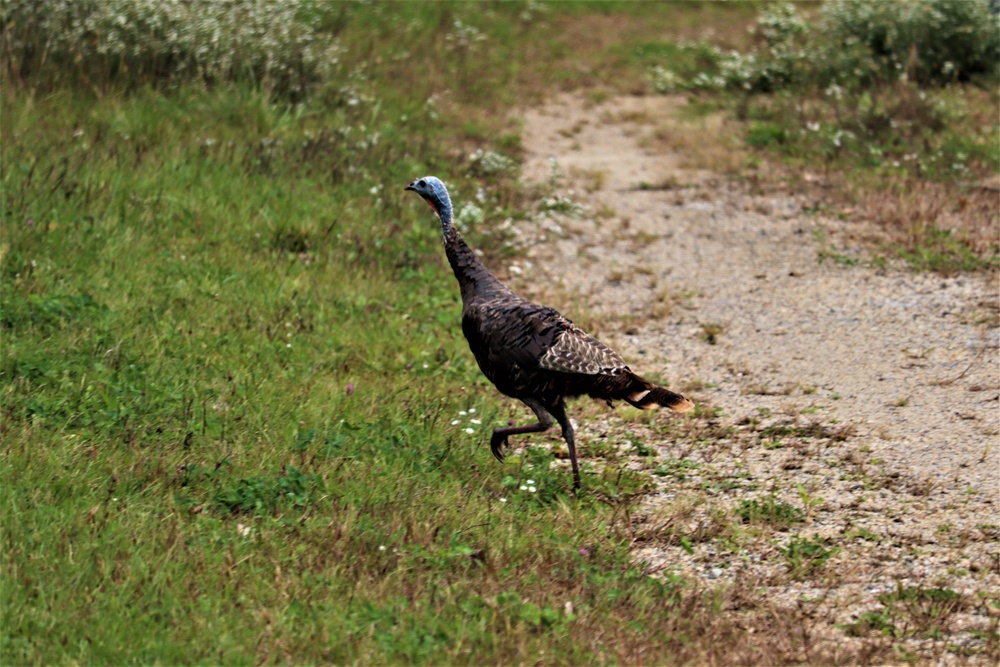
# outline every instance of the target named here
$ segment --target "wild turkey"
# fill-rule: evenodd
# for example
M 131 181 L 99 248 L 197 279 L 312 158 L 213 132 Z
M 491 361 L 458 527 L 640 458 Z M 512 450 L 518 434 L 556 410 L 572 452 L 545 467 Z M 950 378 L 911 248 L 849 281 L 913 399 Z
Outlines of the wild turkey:
M 510 435 L 543 432 L 558 421 L 570 453 L 575 490 L 581 486 L 573 429 L 565 409 L 564 398 L 587 395 L 612 405 L 612 400 L 623 400 L 640 409 L 647 409 L 660 405 L 682 413 L 695 405 L 684 397 L 635 375 L 616 352 L 586 333 L 554 309 L 532 303 L 516 295 L 487 270 L 461 236 L 453 223 L 453 208 L 446 188 L 439 178 L 428 176 L 413 181 L 405 189 L 420 194 L 440 218 L 447 257 L 460 286 L 463 305 L 462 329 L 481 370 L 500 392 L 524 402 L 539 418 L 536 424 L 494 429 L 490 442 L 492 454 L 501 462 Z

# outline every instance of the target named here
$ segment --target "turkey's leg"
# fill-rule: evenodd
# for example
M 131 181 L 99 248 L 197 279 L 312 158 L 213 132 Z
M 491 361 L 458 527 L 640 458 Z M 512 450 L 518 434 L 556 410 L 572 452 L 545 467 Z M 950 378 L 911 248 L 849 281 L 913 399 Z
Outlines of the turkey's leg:
M 571 422 L 566 414 L 564 402 L 561 398 L 556 405 L 550 406 L 549 410 L 561 426 L 563 437 L 567 444 L 571 461 L 574 483 L 574 489 L 578 491 L 581 487 L 581 479 L 578 464 L 574 439 L 574 434 Z
M 497 460 L 502 462 L 504 457 L 502 447 L 508 445 L 508 436 L 529 433 L 545 432 L 554 424 L 553 416 L 541 404 L 531 400 L 523 400 L 524 403 L 530 407 L 539 419 L 538 423 L 522 426 L 515 426 L 494 429 L 490 443 L 492 453 Z

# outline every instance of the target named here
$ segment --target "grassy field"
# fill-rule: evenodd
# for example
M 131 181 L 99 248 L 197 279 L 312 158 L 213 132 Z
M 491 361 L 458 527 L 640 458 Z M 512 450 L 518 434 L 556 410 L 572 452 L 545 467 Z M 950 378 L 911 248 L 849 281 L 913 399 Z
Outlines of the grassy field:
M 287 91 L 247 76 L 174 79 L 122 63 L 75 76 L 82 59 L 47 62 L 8 49 L 2 98 L 3 198 L 0 390 L 2 394 L 2 619 L 0 659 L 4 664 L 129 663 L 670 663 L 718 661 L 711 647 L 742 642 L 753 660 L 793 661 L 806 640 L 792 632 L 795 617 L 776 618 L 741 590 L 705 590 L 693 582 L 652 577 L 629 558 L 628 512 L 650 482 L 612 459 L 588 470 L 580 498 L 544 447 L 498 465 L 484 449 L 492 426 L 526 413 L 498 396 L 478 371 L 460 332 L 460 299 L 440 246 L 439 229 L 425 205 L 401 190 L 415 176 L 438 173 L 464 202 L 475 198 L 491 223 L 527 216 L 531 199 L 515 182 L 519 137 L 506 112 L 514 105 L 560 88 L 643 89 L 652 55 L 674 53 L 663 40 L 712 26 L 738 43 L 754 8 L 705 5 L 378 3 L 326 6 L 314 16 L 317 40 L 336 47 L 337 59 L 304 90 Z M 489 256 L 510 252 L 500 228 L 487 221 L 468 234 Z M 742 619 L 722 617 L 726 605 L 746 610 Z M 604 26 L 588 50 L 578 47 Z

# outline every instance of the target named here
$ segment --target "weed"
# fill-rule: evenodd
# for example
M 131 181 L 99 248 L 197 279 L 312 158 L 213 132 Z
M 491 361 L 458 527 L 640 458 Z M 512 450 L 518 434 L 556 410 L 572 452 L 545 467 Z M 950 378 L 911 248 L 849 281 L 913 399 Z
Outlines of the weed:
M 765 525 L 780 530 L 788 529 L 791 525 L 804 521 L 804 516 L 801 510 L 771 495 L 756 499 L 742 499 L 735 510 L 736 515 L 743 523 Z
M 800 484 L 797 484 L 797 489 L 803 506 L 803 510 L 806 517 L 811 517 L 816 507 L 822 505 L 824 501 L 823 499 L 811 495 L 804 485 Z
M 654 449 L 640 442 L 632 442 L 632 451 L 636 456 L 645 457 L 656 456 L 658 452 Z
M 874 533 L 862 527 L 863 528 L 856 528 L 852 529 L 846 533 L 847 539 L 856 540 L 863 540 L 875 542 L 881 542 L 881 538 Z
M 670 459 L 659 465 L 652 474 L 663 477 L 670 477 L 678 481 L 683 481 L 687 479 L 688 474 L 700 468 L 702 464 L 685 459 Z
M 886 607 L 886 611 L 904 622 L 908 632 L 918 633 L 933 638 L 939 632 L 946 629 L 952 616 L 966 606 L 965 598 L 953 590 L 941 588 L 926 588 L 919 586 L 904 587 L 900 585 L 893 591 L 881 594 L 878 600 Z
M 268 475 L 257 475 L 239 479 L 215 492 L 212 498 L 215 504 L 222 508 L 235 513 L 269 513 L 286 504 L 295 507 L 305 507 L 318 498 L 325 490 L 322 478 L 317 475 L 304 473 L 294 467 L 288 466 L 278 474 Z
M 88 86 L 106 90 L 125 81 L 138 88 L 145 84 L 164 85 L 184 79 L 200 79 L 210 82 L 249 78 L 281 93 L 302 94 L 338 62 L 339 50 L 334 42 L 325 51 L 317 46 L 321 18 L 310 3 L 300 1 L 283 3 L 262 0 L 242 6 L 210 1 L 179 4 L 167 4 L 137 0 L 114 0 L 102 8 L 69 2 L 50 3 L 43 8 L 31 2 L 12 2 L 5 10 L 12 30 L 5 42 L 6 73 L 18 79 L 29 77 L 41 81 L 40 72 L 52 78 L 48 85 L 68 82 L 74 77 Z
M 755 123 L 751 125 L 746 134 L 745 140 L 748 145 L 756 148 L 765 147 L 774 144 L 781 144 L 785 142 L 786 138 L 785 129 L 779 125 L 772 123 Z
M 839 547 L 831 546 L 829 540 L 815 535 L 811 538 L 793 537 L 785 548 L 780 550 L 785 558 L 786 564 L 793 579 L 802 579 L 813 574 L 825 564 L 827 560 L 839 552 Z
M 872 612 L 865 612 L 861 614 L 857 621 L 846 625 L 845 630 L 852 636 L 866 636 L 872 632 L 880 633 L 894 638 L 898 632 L 891 615 L 883 611 L 874 611 Z
M 724 327 L 720 324 L 716 323 L 704 323 L 701 325 L 702 333 L 702 339 L 711 346 L 717 344 L 719 335 L 724 331 Z

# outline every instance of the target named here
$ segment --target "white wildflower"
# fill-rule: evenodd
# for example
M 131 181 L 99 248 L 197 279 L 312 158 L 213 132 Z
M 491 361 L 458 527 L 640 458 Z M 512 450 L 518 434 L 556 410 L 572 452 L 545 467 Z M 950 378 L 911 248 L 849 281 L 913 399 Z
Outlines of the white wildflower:
M 453 30 L 445 35 L 445 42 L 450 48 L 454 49 L 473 50 L 478 43 L 486 40 L 486 36 L 475 26 L 467 25 L 463 21 L 456 19 L 453 24 Z
M 473 175 L 480 176 L 488 176 L 500 174 L 510 171 L 514 168 L 515 164 L 513 160 L 493 151 L 485 151 L 480 148 L 475 151 L 469 156 L 470 166 L 470 171 Z

